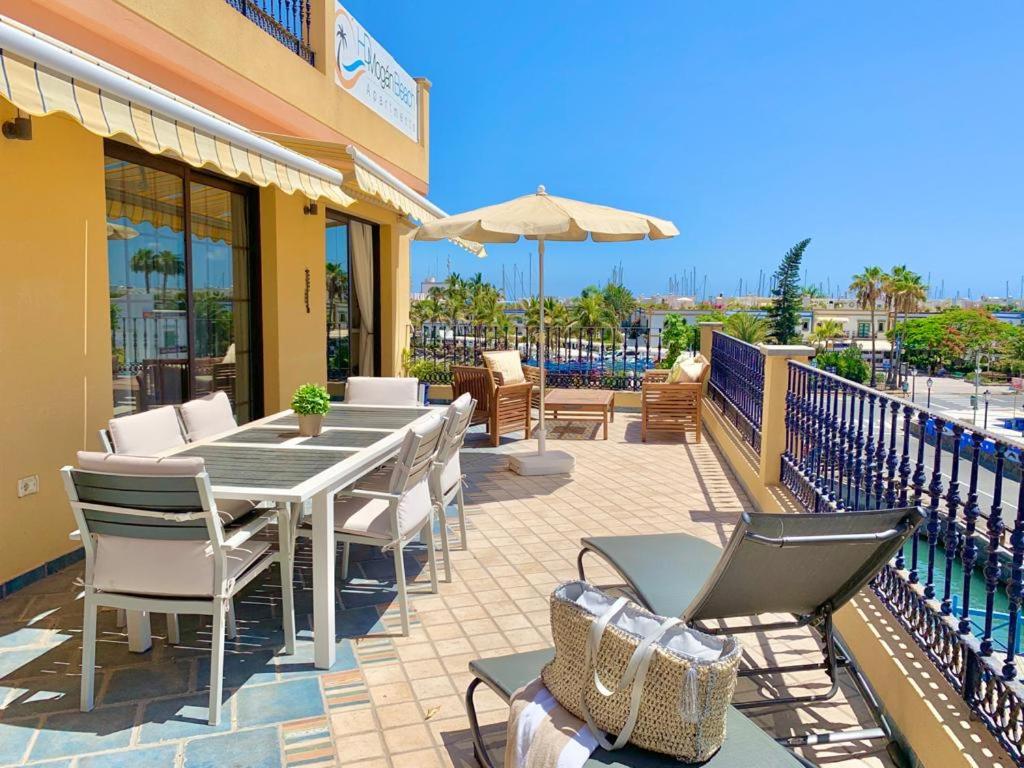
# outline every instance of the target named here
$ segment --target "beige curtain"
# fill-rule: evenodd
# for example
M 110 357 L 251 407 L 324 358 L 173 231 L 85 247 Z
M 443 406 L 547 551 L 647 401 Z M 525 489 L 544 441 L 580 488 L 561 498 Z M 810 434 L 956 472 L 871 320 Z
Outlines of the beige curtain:
M 373 228 L 369 225 L 354 220 L 349 222 L 350 232 L 352 278 L 359 307 L 361 327 L 359 375 L 366 376 L 375 375 L 373 350 L 375 329 L 373 323 L 375 298 L 373 294 Z

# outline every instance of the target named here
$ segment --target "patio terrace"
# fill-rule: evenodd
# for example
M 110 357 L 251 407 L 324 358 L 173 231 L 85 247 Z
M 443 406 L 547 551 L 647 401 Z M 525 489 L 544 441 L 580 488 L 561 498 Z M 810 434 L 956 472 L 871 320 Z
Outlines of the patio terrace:
M 453 581 L 441 584 L 440 595 L 414 595 L 412 635 L 401 637 L 390 559 L 359 547 L 352 581 L 338 584 L 338 662 L 323 674 L 312 668 L 310 564 L 308 550 L 300 551 L 297 572 L 298 653 L 293 657 L 280 656 L 279 596 L 270 577 L 259 580 L 238 604 L 239 638 L 228 643 L 225 716 L 218 727 L 207 726 L 204 689 L 208 671 L 209 630 L 185 616 L 180 646 L 169 646 L 159 637 L 147 654 L 132 654 L 111 610 L 101 614 L 96 709 L 87 715 L 77 711 L 82 610 L 76 598 L 80 564 L 0 600 L 0 764 L 77 768 L 173 766 L 272 766 L 394 768 L 475 765 L 462 696 L 470 679 L 466 664 L 472 658 L 540 648 L 549 644 L 547 595 L 558 582 L 573 578 L 580 536 L 683 530 L 723 544 L 740 511 L 753 507 L 714 445 L 665 439 L 641 444 L 638 417 L 620 412 L 607 442 L 593 439 L 596 426 L 558 426 L 551 437 L 577 456 L 574 477 L 523 478 L 505 470 L 503 452 L 528 450 L 532 444 L 507 439 L 499 450 L 488 449 L 483 435 L 471 432 L 464 452 L 470 549 L 453 551 Z M 758 723 L 778 737 L 815 728 L 870 727 L 869 717 L 851 685 L 831 702 L 802 710 L 759 711 Z M 877 742 L 816 747 L 805 751 L 813 761 L 838 766 L 891 766 Z M 814 639 L 802 631 L 775 638 L 770 658 L 787 663 L 814 650 Z M 503 742 L 506 709 L 496 697 L 481 692 L 479 698 L 489 740 Z M 768 652 L 760 635 L 745 635 L 743 644 L 758 661 Z M 741 679 L 738 700 L 750 694 L 752 683 Z M 594 580 L 609 578 L 594 562 Z M 423 566 L 411 553 L 410 573 Z M 162 634 L 163 620 L 156 618 L 153 632 Z

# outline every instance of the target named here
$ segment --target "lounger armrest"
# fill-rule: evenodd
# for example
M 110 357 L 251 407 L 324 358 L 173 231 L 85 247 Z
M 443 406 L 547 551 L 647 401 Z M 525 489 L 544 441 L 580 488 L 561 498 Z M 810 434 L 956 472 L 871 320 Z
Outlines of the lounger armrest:
M 258 515 L 251 520 L 236 528 L 229 529 L 231 534 L 223 543 L 222 549 L 227 550 L 232 550 L 239 547 L 265 528 L 268 524 L 278 518 L 278 513 L 275 508 Z

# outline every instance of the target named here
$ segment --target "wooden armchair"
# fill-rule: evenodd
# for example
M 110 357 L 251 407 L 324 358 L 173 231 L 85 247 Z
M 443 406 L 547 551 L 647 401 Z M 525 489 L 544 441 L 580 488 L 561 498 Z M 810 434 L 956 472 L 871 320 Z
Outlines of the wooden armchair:
M 470 424 L 486 423 L 492 446 L 498 446 L 502 434 L 523 430 L 526 438 L 530 436 L 532 426 L 531 407 L 531 394 L 534 387 L 529 381 L 517 384 L 503 384 L 500 380 L 500 374 L 495 375 L 485 367 L 453 366 L 453 399 L 467 392 L 478 402 Z
M 531 405 L 539 411 L 540 405 L 540 377 L 541 375 L 539 367 L 526 364 L 523 364 L 522 367 L 526 381 L 532 383 L 533 389 L 531 399 Z
M 710 365 L 706 365 L 699 379 L 693 382 L 667 383 L 669 370 L 649 370 L 645 372 L 642 388 L 641 417 L 641 431 L 642 441 L 646 443 L 648 432 L 695 432 L 696 442 L 700 444 L 702 435 L 701 415 L 704 383 L 710 371 Z

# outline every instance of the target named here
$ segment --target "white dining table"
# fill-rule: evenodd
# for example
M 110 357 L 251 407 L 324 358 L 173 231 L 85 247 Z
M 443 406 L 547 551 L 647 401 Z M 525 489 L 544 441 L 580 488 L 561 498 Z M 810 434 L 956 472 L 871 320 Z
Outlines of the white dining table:
M 335 585 L 336 559 L 333 518 L 333 497 L 338 490 L 351 485 L 397 453 L 410 427 L 440 408 L 332 404 L 324 419 L 323 433 L 316 437 L 303 437 L 298 434 L 298 419 L 291 410 L 280 412 L 166 452 L 162 455 L 197 456 L 204 459 L 215 499 L 240 499 L 289 505 L 293 519 L 302 514 L 307 502 L 311 502 L 313 567 L 314 666 L 328 670 L 336 661 Z

